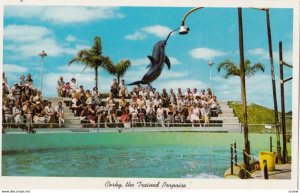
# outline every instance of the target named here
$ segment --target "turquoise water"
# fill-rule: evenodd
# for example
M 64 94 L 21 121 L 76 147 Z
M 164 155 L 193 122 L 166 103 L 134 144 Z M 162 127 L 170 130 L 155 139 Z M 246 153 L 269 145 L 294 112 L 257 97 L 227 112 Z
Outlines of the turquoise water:
M 3 155 L 2 170 L 4 176 L 69 176 L 92 177 L 153 177 L 158 178 L 162 177 L 167 178 L 185 178 L 192 177 L 221 178 L 231 162 L 229 162 L 230 157 L 228 149 L 218 148 L 204 148 L 176 146 L 159 147 L 155 147 L 118 147 L 114 148 L 110 147 L 67 149 L 44 150 L 13 153 L 7 153 Z
M 2 156 L 2 176 L 44 176 L 87 177 L 121 177 L 178 178 L 223 178 L 224 173 L 230 165 L 230 143 L 236 140 L 239 148 L 242 148 L 242 134 L 211 134 L 182 132 L 172 133 L 164 132 L 148 133 L 143 132 L 139 133 L 135 133 L 69 134 L 47 134 L 25 135 L 3 135 L 3 145 L 6 149 Z M 260 150 L 265 150 L 268 146 L 268 141 L 269 135 L 253 135 L 252 139 L 256 138 L 258 143 L 253 144 L 252 151 L 254 155 Z M 242 162 L 242 157 L 240 151 L 237 159 Z M 59 143 L 60 149 L 53 145 Z M 8 151 L 10 147 L 12 151 Z

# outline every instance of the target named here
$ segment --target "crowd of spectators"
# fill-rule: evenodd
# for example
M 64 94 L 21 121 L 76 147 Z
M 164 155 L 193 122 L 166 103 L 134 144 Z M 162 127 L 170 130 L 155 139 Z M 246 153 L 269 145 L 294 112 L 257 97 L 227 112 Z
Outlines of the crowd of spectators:
M 107 123 L 130 123 L 133 125 L 137 124 L 144 126 L 150 126 L 158 124 L 162 126 L 179 123 L 192 123 L 192 127 L 196 123 L 200 126 L 209 124 L 211 116 L 217 116 L 221 111 L 217 98 L 208 87 L 206 91 L 202 88 L 200 92 L 195 88 L 192 90 L 188 87 L 184 93 L 179 87 L 176 93 L 171 88 L 168 93 L 166 89 L 164 89 L 160 92 L 149 86 L 136 85 L 129 93 L 125 82 L 123 79 L 119 84 L 115 78 L 112 83 L 109 96 L 105 99 L 101 99 L 97 87 L 94 87 L 92 91 L 86 90 L 83 85 L 78 86 L 75 78 L 71 78 L 71 82 L 64 83 L 63 77 L 59 77 L 57 90 L 59 96 L 71 98 L 71 108 L 75 116 L 78 116 L 82 122 L 90 123 L 94 127 L 99 127 L 101 123 L 106 127 L 108 127 Z M 113 124 L 117 126 L 118 124 Z
M 34 87 L 34 81 L 29 73 L 25 79 L 25 75 L 21 75 L 20 79 L 14 83 L 12 87 L 9 86 L 5 73 L 3 73 L 2 84 L 2 97 L 3 101 L 2 110 L 2 119 L 3 127 L 11 127 L 18 126 L 32 132 L 32 124 L 48 125 L 51 127 L 57 123 L 60 127 L 64 121 L 64 111 L 61 103 L 53 104 L 58 106 L 53 107 L 50 101 L 42 100 L 41 96 L 41 92 Z

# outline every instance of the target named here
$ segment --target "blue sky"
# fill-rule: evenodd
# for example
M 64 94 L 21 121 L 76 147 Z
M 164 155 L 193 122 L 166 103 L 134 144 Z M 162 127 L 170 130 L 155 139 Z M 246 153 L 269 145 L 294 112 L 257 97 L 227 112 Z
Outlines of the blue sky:
M 68 67 L 67 63 L 81 49 L 88 48 L 92 45 L 94 36 L 100 36 L 103 43 L 103 55 L 109 56 L 115 64 L 122 59 L 129 59 L 133 63 L 124 78 L 127 83 L 141 79 L 146 71 L 145 67 L 150 63 L 146 56 L 151 55 L 153 46 L 156 42 L 166 38 L 167 34 L 173 29 L 179 27 L 183 16 L 190 8 L 169 7 L 96 7 L 44 6 L 22 6 L 22 10 L 17 6 L 4 6 L 4 46 L 3 69 L 6 73 L 10 84 L 18 80 L 21 75 L 29 73 L 33 75 L 36 87 L 40 89 L 40 72 L 41 60 L 37 54 L 44 49 L 48 55 L 45 59 L 43 91 L 45 96 L 56 96 L 56 81 L 61 74 L 68 82 L 73 76 L 77 79 L 79 84 L 84 85 L 86 89 L 91 89 L 94 84 L 94 72 L 88 68 L 82 74 L 83 64 L 74 64 Z M 152 85 L 158 89 L 171 88 L 176 89 L 180 87 L 185 91 L 187 87 L 200 89 L 209 87 L 209 70 L 208 61 L 213 60 L 215 64 L 212 71 L 212 89 L 220 100 L 240 100 L 240 78 L 230 78 L 226 80 L 222 77 L 223 73 L 217 73 L 216 66 L 223 60 L 230 59 L 239 65 L 237 13 L 237 8 L 206 8 L 193 13 L 187 18 L 186 23 L 191 29 L 189 34 L 184 36 L 175 34 L 170 37 L 166 50 L 167 54 L 171 60 L 171 71 L 165 68 L 160 76 Z M 250 59 L 253 63 L 260 62 L 265 64 L 265 73 L 258 73 L 253 77 L 247 79 L 247 99 L 249 103 L 255 103 L 273 108 L 272 94 L 268 51 L 265 12 L 252 9 L 243 9 L 244 42 L 245 58 Z M 293 9 L 270 9 L 270 12 L 277 88 L 278 105 L 280 101 L 279 86 L 278 41 L 283 41 L 284 57 L 286 62 L 292 64 Z M 100 69 L 100 92 L 108 92 L 113 76 Z M 286 109 L 291 110 L 292 85 L 290 80 L 286 85 Z M 285 76 L 289 77 L 293 72 L 289 69 L 285 69 Z

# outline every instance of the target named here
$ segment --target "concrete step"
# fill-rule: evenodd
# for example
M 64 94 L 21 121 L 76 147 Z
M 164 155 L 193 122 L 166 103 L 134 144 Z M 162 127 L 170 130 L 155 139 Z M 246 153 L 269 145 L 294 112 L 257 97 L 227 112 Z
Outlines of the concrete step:
M 238 120 L 238 117 L 211 117 L 211 120 Z

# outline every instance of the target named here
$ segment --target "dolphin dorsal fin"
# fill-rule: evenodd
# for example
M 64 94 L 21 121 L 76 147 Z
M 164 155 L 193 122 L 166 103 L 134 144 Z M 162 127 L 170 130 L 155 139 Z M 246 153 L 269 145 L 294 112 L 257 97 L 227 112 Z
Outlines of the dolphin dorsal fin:
M 151 56 L 148 55 L 147 57 L 148 57 L 152 64 L 155 63 L 155 59 Z
M 166 55 L 165 57 L 165 61 L 164 61 L 167 65 L 169 70 L 170 70 L 171 64 L 169 59 Z

